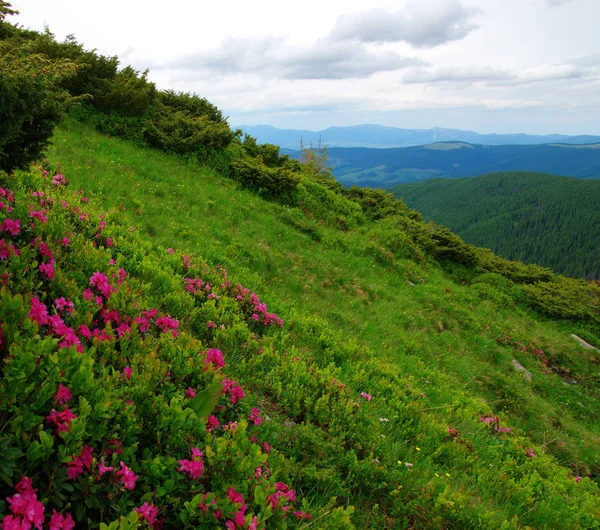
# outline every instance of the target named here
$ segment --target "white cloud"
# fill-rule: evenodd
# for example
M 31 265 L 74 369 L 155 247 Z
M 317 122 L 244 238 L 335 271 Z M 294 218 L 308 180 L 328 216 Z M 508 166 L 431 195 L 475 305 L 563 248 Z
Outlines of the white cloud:
M 444 82 L 482 82 L 494 80 L 500 80 L 511 79 L 512 77 L 508 71 L 484 66 L 461 67 L 445 66 L 430 69 L 420 68 L 411 68 L 401 78 L 402 83 L 407 84 Z
M 433 9 L 414 3 L 403 11 L 392 12 L 382 9 L 372 9 L 340 16 L 337 21 L 329 37 L 338 40 L 357 40 L 361 42 L 377 43 L 390 42 L 406 42 L 416 47 L 434 47 L 448 42 L 462 39 L 479 27 L 472 19 L 480 10 L 466 7 L 457 0 L 447 0 Z
M 546 4 L 551 7 L 555 7 L 567 4 L 572 2 L 575 0 L 545 0 Z
M 355 42 L 335 42 L 324 39 L 307 46 L 291 46 L 286 43 L 286 39 L 279 37 L 247 38 L 229 38 L 223 41 L 219 47 L 211 50 L 200 51 L 172 62 L 154 65 L 154 69 L 178 69 L 193 72 L 200 75 L 206 72 L 212 72 L 222 75 L 235 75 L 240 74 L 255 75 L 271 79 L 332 79 L 365 78 L 379 72 L 391 71 L 426 63 L 418 58 L 404 57 L 391 50 L 371 50 L 367 47 Z

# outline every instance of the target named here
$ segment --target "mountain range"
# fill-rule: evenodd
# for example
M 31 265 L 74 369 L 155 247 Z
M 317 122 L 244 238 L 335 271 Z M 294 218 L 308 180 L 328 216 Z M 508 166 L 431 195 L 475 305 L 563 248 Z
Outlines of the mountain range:
M 407 129 L 370 124 L 352 126 L 332 127 L 317 131 L 294 129 L 279 129 L 269 125 L 239 126 L 243 131 L 256 138 L 259 143 L 268 143 L 291 149 L 300 149 L 301 140 L 305 146 L 317 145 L 320 139 L 327 147 L 359 147 L 380 148 L 407 147 L 447 141 L 458 141 L 476 144 L 499 145 L 519 145 L 557 143 L 564 143 L 577 145 L 600 142 L 600 136 L 581 135 L 575 136 L 560 134 L 542 135 L 520 134 L 481 134 L 476 132 L 436 127 L 429 129 Z
M 472 177 L 489 172 L 524 171 L 536 171 L 557 175 L 591 179 L 600 178 L 600 144 L 573 145 L 568 144 L 518 145 L 494 146 L 470 144 L 462 142 L 437 142 L 432 144 L 402 148 L 377 149 L 369 148 L 328 148 L 328 162 L 336 178 L 345 186 L 362 186 L 388 188 L 396 184 L 424 181 L 433 178 L 449 178 Z M 299 151 L 283 150 L 295 158 L 301 156 Z

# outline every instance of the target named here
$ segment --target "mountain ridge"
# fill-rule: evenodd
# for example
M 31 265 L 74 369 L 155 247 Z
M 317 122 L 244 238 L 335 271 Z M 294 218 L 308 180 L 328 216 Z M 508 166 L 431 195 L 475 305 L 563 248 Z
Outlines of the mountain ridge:
M 334 126 L 314 131 L 306 129 L 282 129 L 269 125 L 258 124 L 253 126 L 243 125 L 237 127 L 256 138 L 259 143 L 269 143 L 292 149 L 299 149 L 301 137 L 305 146 L 311 144 L 316 145 L 320 139 L 327 147 L 357 147 L 384 148 L 417 146 L 438 141 L 464 141 L 471 143 L 490 145 L 536 145 L 548 143 L 584 144 L 600 142 L 600 136 L 588 135 L 568 135 L 555 133 L 546 135 L 539 135 L 523 133 L 493 133 L 485 134 L 467 130 L 437 127 L 426 129 L 412 129 L 372 124 L 364 124 L 348 126 Z

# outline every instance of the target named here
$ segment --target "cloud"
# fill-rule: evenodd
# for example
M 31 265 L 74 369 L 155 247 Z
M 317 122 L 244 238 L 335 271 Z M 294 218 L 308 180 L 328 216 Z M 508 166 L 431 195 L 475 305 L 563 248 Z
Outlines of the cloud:
M 573 64 L 559 64 L 557 65 L 542 65 L 516 73 L 512 79 L 491 81 L 487 84 L 491 86 L 512 86 L 564 80 L 573 80 L 586 78 L 592 73 L 590 69 L 579 67 Z
M 420 59 L 402 56 L 395 52 L 388 50 L 373 51 L 357 42 L 337 42 L 324 39 L 302 48 L 287 45 L 284 38 L 278 37 L 246 38 L 235 38 L 229 37 L 224 40 L 219 48 L 198 52 L 167 64 L 154 65 L 154 69 L 174 69 L 191 71 L 199 75 L 204 72 L 210 72 L 222 75 L 233 75 L 237 74 L 256 75 L 267 78 L 294 79 L 336 79 L 365 78 L 379 72 L 391 71 L 413 66 L 426 64 Z
M 462 39 L 479 26 L 471 20 L 480 10 L 464 7 L 459 0 L 447 0 L 435 9 L 427 9 L 421 5 L 413 4 L 405 10 L 392 13 L 383 9 L 372 9 L 345 15 L 339 16 L 330 34 L 330 39 L 339 41 L 356 40 L 365 43 L 406 42 L 415 47 L 434 47 L 448 42 Z
M 409 68 L 401 78 L 402 84 L 449 83 L 482 83 L 490 87 L 513 86 L 564 80 L 571 80 L 589 78 L 600 71 L 593 66 L 600 60 L 600 55 L 576 60 L 567 64 L 549 65 L 541 65 L 536 67 L 514 72 L 482 66 L 456 67 L 448 66 L 427 68 Z M 581 64 L 574 64 L 578 60 Z
M 555 7 L 567 4 L 572 2 L 575 0 L 545 0 L 547 5 L 551 7 Z
M 511 79 L 512 77 L 508 71 L 486 67 L 473 66 L 473 67 L 450 67 L 441 67 L 428 70 L 423 68 L 412 68 L 403 75 L 401 80 L 405 84 L 431 83 L 440 82 L 484 82 L 489 81 Z

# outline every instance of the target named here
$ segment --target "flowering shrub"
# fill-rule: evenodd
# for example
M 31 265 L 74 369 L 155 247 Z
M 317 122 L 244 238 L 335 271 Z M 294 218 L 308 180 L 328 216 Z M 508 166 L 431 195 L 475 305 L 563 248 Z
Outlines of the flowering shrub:
M 196 526 L 238 528 L 294 527 L 316 515 L 289 485 L 277 480 L 277 467 L 270 466 L 269 445 L 247 432 L 248 422 L 258 429 L 264 421 L 259 408 L 246 405 L 246 393 L 238 382 L 227 376 L 228 351 L 217 346 L 220 328 L 203 336 L 201 341 L 191 336 L 179 319 L 153 307 L 139 280 L 126 269 L 141 271 L 139 262 L 120 253 L 108 241 L 118 240 L 125 253 L 133 249 L 118 230 L 102 219 L 99 226 L 89 221 L 96 216 L 82 196 L 69 194 L 65 177 L 57 174 L 32 196 L 46 205 L 42 213 L 27 206 L 31 192 L 11 179 L 12 186 L 0 188 L 4 202 L 0 210 L 1 250 L 0 354 L 3 358 L 0 388 L 0 506 L 1 528 L 73 528 L 75 524 L 116 528 Z M 284 322 L 268 310 L 255 294 L 230 285 L 223 270 L 205 271 L 206 281 L 188 281 L 185 297 L 194 297 L 191 307 L 213 306 L 218 300 L 241 326 L 282 327 Z M 349 527 L 349 510 L 322 508 L 321 521 L 336 528 Z M 111 229 L 110 237 L 97 235 Z M 224 328 L 223 314 L 216 320 Z

